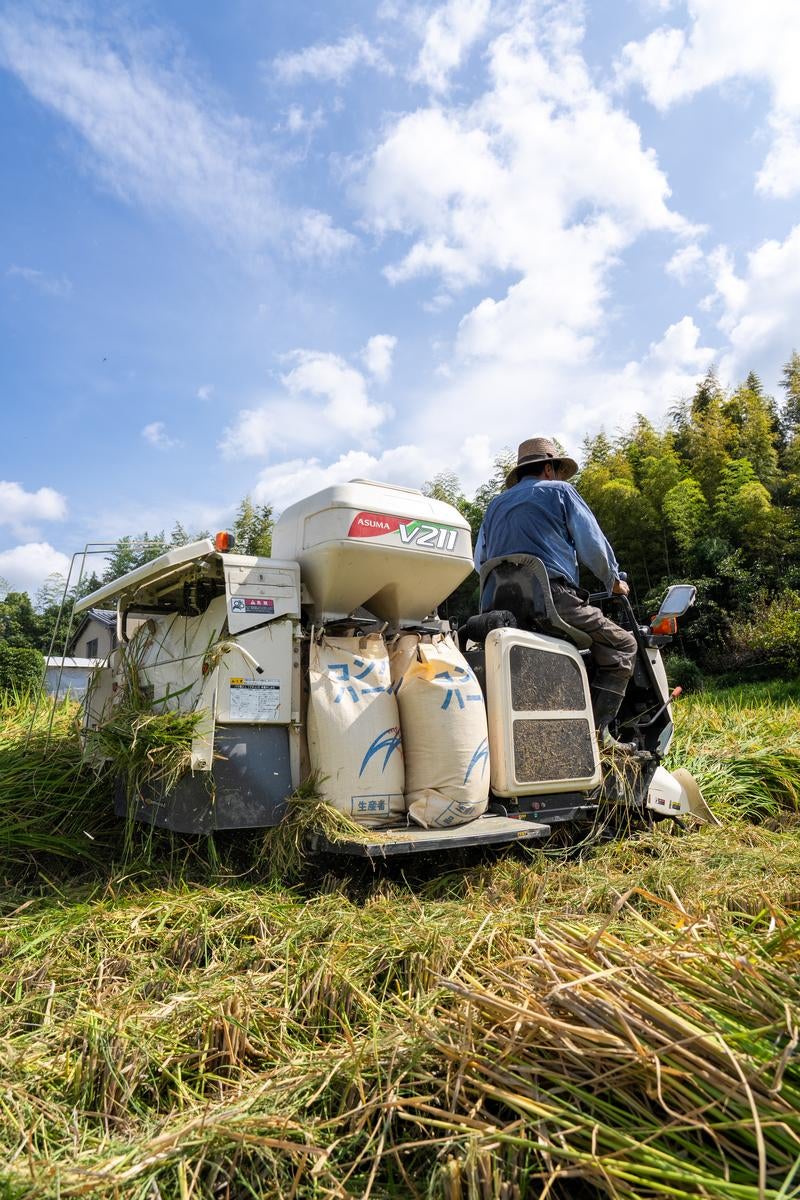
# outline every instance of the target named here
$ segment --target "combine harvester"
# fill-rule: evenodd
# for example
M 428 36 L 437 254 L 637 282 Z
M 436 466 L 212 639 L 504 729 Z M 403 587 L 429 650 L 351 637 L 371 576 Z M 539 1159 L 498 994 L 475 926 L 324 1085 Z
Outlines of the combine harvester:
M 520 555 L 485 564 L 480 586 L 493 605 L 453 634 L 435 609 L 473 570 L 470 528 L 456 508 L 412 490 L 359 480 L 320 491 L 286 510 L 274 527 L 272 558 L 237 555 L 229 533 L 173 549 L 81 600 L 74 611 L 116 604 L 118 647 L 97 671 L 85 708 L 88 728 L 106 720 L 135 660 L 138 686 L 154 709 L 202 713 L 191 748 L 191 768 L 169 793 L 119 798 L 118 809 L 161 827 L 188 833 L 275 826 L 286 816 L 287 798 L 315 772 L 326 799 L 364 825 L 382 830 L 377 839 L 329 842 L 321 833 L 311 836 L 308 849 L 372 857 L 546 838 L 559 822 L 589 823 L 610 800 L 619 803 L 633 824 L 687 815 L 711 816 L 688 772 L 669 773 L 660 765 L 673 735 L 671 700 L 660 651 L 694 597 L 693 587 L 671 587 L 651 626 L 639 627 L 626 597 L 592 597 L 638 639 L 639 655 L 617 728 L 638 750 L 602 764 L 590 701 L 591 666 L 586 635 L 564 623 L 555 610 L 541 561 Z M 129 637 L 129 616 L 142 622 Z

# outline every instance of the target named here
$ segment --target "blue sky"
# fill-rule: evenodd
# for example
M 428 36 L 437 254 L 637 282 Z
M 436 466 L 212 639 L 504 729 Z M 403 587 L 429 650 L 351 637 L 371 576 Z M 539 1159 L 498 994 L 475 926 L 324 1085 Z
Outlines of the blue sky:
M 0 3 L 0 333 L 5 455 L 0 472 L 0 576 L 32 591 L 84 543 L 173 526 L 223 528 L 246 492 L 278 509 L 327 483 L 359 476 L 417 485 L 442 469 L 455 469 L 468 490 L 486 478 L 497 450 L 539 433 L 557 435 L 575 455 L 586 433 L 617 431 L 641 411 L 657 422 L 714 362 L 729 384 L 755 368 L 773 391 L 800 330 L 800 3 L 766 0 L 757 6 L 718 0 L 563 0 L 343 1 L 300 5 L 279 0 Z

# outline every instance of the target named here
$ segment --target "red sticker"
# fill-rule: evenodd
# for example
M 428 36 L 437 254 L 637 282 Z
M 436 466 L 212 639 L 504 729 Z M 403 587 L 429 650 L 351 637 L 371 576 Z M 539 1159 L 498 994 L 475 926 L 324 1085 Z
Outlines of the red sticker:
M 363 538 L 376 537 L 397 531 L 401 525 L 407 525 L 412 518 L 404 518 L 369 512 L 360 512 L 354 517 L 347 536 Z

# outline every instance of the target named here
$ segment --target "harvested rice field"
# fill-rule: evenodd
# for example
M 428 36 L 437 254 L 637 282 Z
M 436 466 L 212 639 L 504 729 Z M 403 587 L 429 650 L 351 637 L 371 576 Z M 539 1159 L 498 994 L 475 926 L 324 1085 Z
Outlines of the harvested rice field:
M 57 709 L 46 756 L 48 713 L 28 737 L 28 709 L 8 703 L 0 714 L 0 824 L 4 885 L 0 898 L 0 1197 L 81 1197 L 116 1200 L 251 1200 L 264 1197 L 413 1197 L 452 1200 L 689 1197 L 784 1200 L 800 1194 L 800 725 L 797 689 L 786 685 L 701 694 L 682 700 L 672 762 L 692 769 L 723 826 L 676 834 L 667 827 L 575 852 L 521 850 L 421 869 L 408 879 L 398 871 L 317 867 L 293 873 L 285 845 L 279 872 L 262 837 L 187 843 L 124 833 L 112 817 L 108 782 L 81 763 L 72 709 Z

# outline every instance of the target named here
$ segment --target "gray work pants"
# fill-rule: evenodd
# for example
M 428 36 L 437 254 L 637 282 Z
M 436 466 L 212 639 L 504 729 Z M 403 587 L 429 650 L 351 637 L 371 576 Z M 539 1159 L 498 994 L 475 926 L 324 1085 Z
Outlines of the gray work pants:
M 603 615 L 601 610 L 587 603 L 585 596 L 571 587 L 557 580 L 551 580 L 551 587 L 555 608 L 564 621 L 592 637 L 591 653 L 596 669 L 592 686 L 623 695 L 634 669 L 637 647 L 635 636 Z

